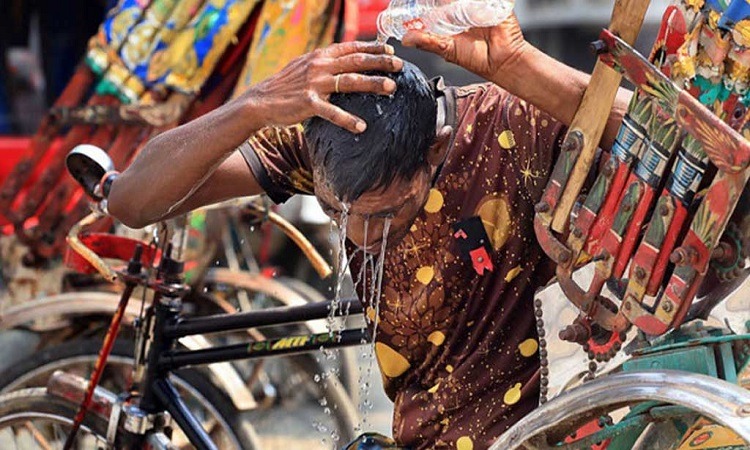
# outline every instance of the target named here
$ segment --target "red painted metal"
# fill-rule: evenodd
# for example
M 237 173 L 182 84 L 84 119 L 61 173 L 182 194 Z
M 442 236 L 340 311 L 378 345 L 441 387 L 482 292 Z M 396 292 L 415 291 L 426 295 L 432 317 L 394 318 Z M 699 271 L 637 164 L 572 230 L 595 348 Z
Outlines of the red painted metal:
M 143 247 L 143 255 L 141 259 L 146 266 L 155 265 L 159 263 L 160 252 L 153 247 L 149 246 L 142 241 L 106 233 L 82 233 L 79 238 L 83 244 L 103 259 L 114 259 L 124 261 L 128 261 L 135 252 L 135 248 L 139 245 Z M 91 264 L 78 254 L 69 248 L 68 248 L 65 254 L 64 262 L 66 266 L 79 273 L 90 274 L 96 273 L 96 269 Z
M 9 210 L 21 188 L 26 185 L 38 164 L 49 152 L 51 143 L 60 130 L 50 117 L 46 115 L 35 135 L 32 138 L 22 158 L 9 176 L 4 178 L 3 184 L 0 188 L 0 214 L 10 217 Z M 52 107 L 60 107 L 73 106 L 79 104 L 87 94 L 94 80 L 94 75 L 85 64 L 80 64 L 69 83 Z
M 377 15 L 388 7 L 389 0 L 359 0 L 358 3 L 359 10 L 358 12 L 359 16 L 358 20 L 359 28 L 359 36 L 362 38 L 371 38 L 376 36 L 377 32 L 377 26 L 376 21 Z

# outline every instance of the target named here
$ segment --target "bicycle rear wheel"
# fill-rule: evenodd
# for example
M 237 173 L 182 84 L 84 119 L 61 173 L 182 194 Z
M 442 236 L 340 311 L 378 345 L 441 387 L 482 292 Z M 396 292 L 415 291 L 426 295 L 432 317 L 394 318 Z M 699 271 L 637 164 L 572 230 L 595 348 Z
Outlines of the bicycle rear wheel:
M 0 395 L 0 447 L 4 450 L 45 450 L 62 448 L 71 428 L 77 406 L 58 397 L 47 394 L 46 388 L 31 388 Z M 91 414 L 86 417 L 72 448 L 76 450 L 86 450 L 106 448 L 106 422 L 97 416 Z

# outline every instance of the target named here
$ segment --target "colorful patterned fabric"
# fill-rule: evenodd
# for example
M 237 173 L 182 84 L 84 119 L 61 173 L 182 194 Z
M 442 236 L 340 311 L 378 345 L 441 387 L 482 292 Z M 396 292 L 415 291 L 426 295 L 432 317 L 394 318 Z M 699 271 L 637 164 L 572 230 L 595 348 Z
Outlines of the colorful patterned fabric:
M 115 93 L 124 102 L 153 102 L 150 92 L 162 92 L 167 89 L 187 93 L 199 91 L 223 54 L 257 5 L 261 7 L 258 24 L 235 94 L 280 70 L 292 59 L 313 49 L 333 43 L 344 2 L 349 10 L 357 7 L 350 1 L 331 0 L 323 2 L 308 0 L 123 0 L 108 15 L 97 35 L 91 39 L 86 59 L 90 67 L 104 78 L 97 89 L 101 93 Z
M 483 449 L 538 404 L 539 372 L 538 345 L 532 304 L 534 291 L 550 279 L 553 268 L 535 239 L 533 228 L 534 205 L 540 198 L 564 133 L 564 127 L 550 116 L 490 83 L 444 90 L 456 136 L 445 163 L 422 211 L 417 217 L 408 235 L 386 254 L 375 351 L 387 393 L 394 401 L 393 433 L 398 445 L 421 449 Z M 281 202 L 294 193 L 312 194 L 311 169 L 300 126 L 282 130 L 268 129 L 251 138 L 243 153 L 255 176 L 271 197 Z M 468 258 L 461 248 L 459 229 L 472 229 L 488 237 L 487 254 L 491 261 Z M 362 260 L 353 256 L 352 273 L 357 274 Z M 368 303 L 365 308 L 370 319 L 375 319 L 375 309 Z
M 197 92 L 213 70 L 217 62 L 248 17 L 258 0 L 124 0 L 112 11 L 101 27 L 99 33 L 91 41 L 87 61 L 96 72 L 102 73 L 105 80 L 102 89 L 114 88 L 125 98 L 132 102 L 137 101 L 146 90 L 170 89 L 188 93 Z
M 264 5 L 253 38 L 253 42 L 234 95 L 242 92 L 248 87 L 275 73 L 295 58 L 316 48 L 323 47 L 333 42 L 338 22 L 337 18 L 343 4 L 333 1 L 296 0 L 290 1 L 268 0 Z

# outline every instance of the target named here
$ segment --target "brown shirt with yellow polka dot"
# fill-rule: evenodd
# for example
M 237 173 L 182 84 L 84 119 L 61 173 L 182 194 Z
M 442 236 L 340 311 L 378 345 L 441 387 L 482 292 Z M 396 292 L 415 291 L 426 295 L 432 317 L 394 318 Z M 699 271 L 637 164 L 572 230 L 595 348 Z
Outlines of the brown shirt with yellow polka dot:
M 445 87 L 438 81 L 435 90 L 446 99 L 448 124 L 453 125 L 455 135 L 446 160 L 425 205 L 406 237 L 386 253 L 375 350 L 386 391 L 394 402 L 393 436 L 399 444 L 416 449 L 485 449 L 508 428 L 538 405 L 539 362 L 532 294 L 550 279 L 553 267 L 536 242 L 533 230 L 533 206 L 540 198 L 565 133 L 563 125 L 544 112 L 489 83 L 456 88 Z M 294 193 L 312 193 L 312 178 L 301 126 L 284 129 L 265 129 L 250 139 L 243 154 L 255 176 L 273 200 L 283 201 Z M 357 274 L 362 260 L 354 255 L 351 273 Z M 370 306 L 368 313 L 372 319 L 375 312 Z

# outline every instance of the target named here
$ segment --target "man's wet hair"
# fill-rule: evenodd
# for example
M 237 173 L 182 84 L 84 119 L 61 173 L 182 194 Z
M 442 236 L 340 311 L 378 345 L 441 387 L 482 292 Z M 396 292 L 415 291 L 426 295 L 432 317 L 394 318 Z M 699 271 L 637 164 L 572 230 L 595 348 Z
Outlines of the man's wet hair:
M 313 118 L 304 123 L 304 133 L 314 168 L 322 171 L 325 180 L 339 200 L 347 202 L 354 201 L 365 192 L 386 187 L 397 178 L 408 180 L 427 165 L 426 154 L 436 137 L 436 104 L 435 93 L 421 70 L 411 63 L 405 62 L 402 71 L 395 73 L 370 72 L 366 74 L 386 76 L 396 81 L 397 89 L 392 96 L 352 93 L 331 95 L 330 102 L 363 119 L 367 124 L 366 132 L 356 135 L 321 118 Z

